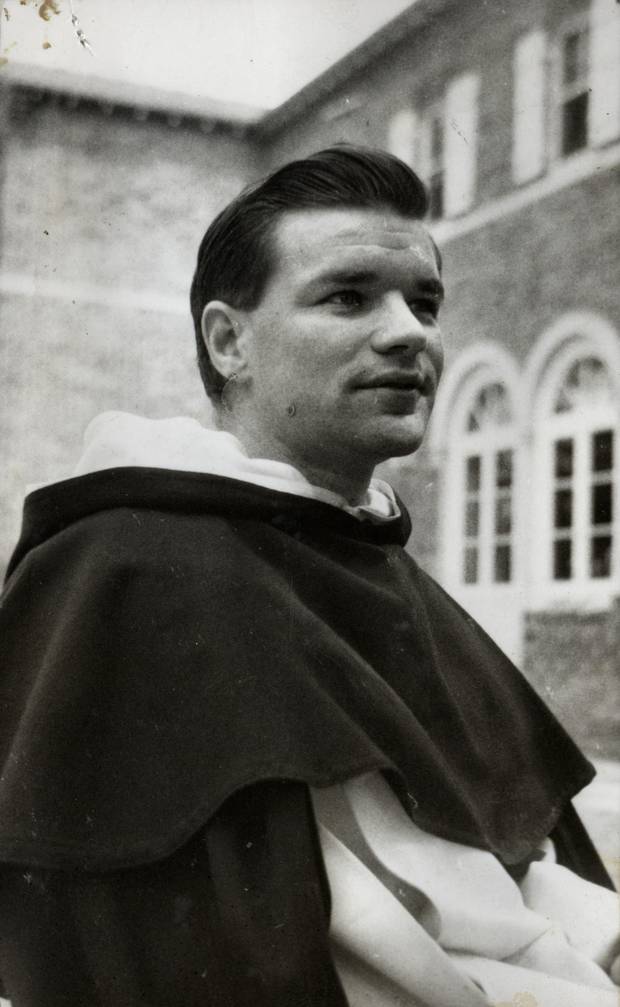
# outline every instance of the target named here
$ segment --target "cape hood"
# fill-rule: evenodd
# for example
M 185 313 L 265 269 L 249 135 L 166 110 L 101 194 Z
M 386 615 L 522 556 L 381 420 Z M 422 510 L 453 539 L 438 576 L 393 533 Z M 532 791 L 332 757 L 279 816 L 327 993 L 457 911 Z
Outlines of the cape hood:
M 194 418 L 180 417 L 154 420 L 119 411 L 109 411 L 95 417 L 85 431 L 83 452 L 73 472 L 75 476 L 117 467 L 143 467 L 189 471 L 222 476 L 329 503 L 357 517 L 378 522 L 391 519 L 399 513 L 394 493 L 389 484 L 380 479 L 372 478 L 364 500 L 358 505 L 351 505 L 339 494 L 313 484 L 297 469 L 289 464 L 271 459 L 250 457 L 239 440 L 229 432 L 205 428 Z
M 151 468 L 120 467 L 82 475 L 34 492 L 26 499 L 22 535 L 13 557 L 0 613 L 2 675 L 0 679 L 0 860 L 56 867 L 110 869 L 158 860 L 185 842 L 232 793 L 258 780 L 293 779 L 321 788 L 376 769 L 386 772 L 414 821 L 432 833 L 493 851 L 507 863 L 520 861 L 550 832 L 571 796 L 591 780 L 594 771 L 520 674 L 484 633 L 402 549 L 411 528 L 404 506 L 396 519 L 378 524 L 359 519 L 327 503 L 216 475 Z

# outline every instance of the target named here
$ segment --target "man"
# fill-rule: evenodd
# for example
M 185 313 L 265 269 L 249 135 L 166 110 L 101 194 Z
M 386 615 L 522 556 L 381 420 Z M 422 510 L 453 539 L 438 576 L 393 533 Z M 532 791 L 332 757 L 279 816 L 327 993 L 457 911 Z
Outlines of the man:
M 569 801 L 594 772 L 525 681 L 479 629 L 404 552 L 409 517 L 387 484 L 372 478 L 377 462 L 416 451 L 424 437 L 443 364 L 438 315 L 443 293 L 439 255 L 423 224 L 425 189 L 406 165 L 382 152 L 342 146 L 287 165 L 237 198 L 210 226 L 200 248 L 191 296 L 201 374 L 216 408 L 219 431 L 206 431 L 190 420 L 149 421 L 114 413 L 94 421 L 74 477 L 30 493 L 3 603 L 3 775 L 0 782 L 1 968 L 14 1007 L 70 1005 L 416 1005 L 478 1007 L 531 990 L 541 1004 L 611 1004 L 615 986 L 606 974 L 612 960 L 616 909 L 605 872 Z

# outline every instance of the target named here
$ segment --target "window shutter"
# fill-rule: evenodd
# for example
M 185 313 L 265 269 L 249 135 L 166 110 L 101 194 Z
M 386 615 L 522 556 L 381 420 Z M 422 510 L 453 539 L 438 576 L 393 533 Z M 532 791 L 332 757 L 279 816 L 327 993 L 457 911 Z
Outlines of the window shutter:
M 445 109 L 445 208 L 447 217 L 458 215 L 469 209 L 474 200 L 476 181 L 478 109 L 479 79 L 475 74 L 464 74 L 453 80 L 447 89 Z
M 388 128 L 388 150 L 409 165 L 415 167 L 419 154 L 417 149 L 418 137 L 418 125 L 416 113 L 411 109 L 401 109 L 391 117 Z
M 600 145 L 617 138 L 620 132 L 620 5 L 613 0 L 592 0 L 590 15 L 590 79 L 592 88 L 589 121 L 589 140 L 592 145 Z
M 534 30 L 522 36 L 517 43 L 514 56 L 513 127 L 512 165 L 514 181 L 520 183 L 528 181 L 541 173 L 545 163 L 545 92 L 546 70 L 546 37 L 542 30 Z

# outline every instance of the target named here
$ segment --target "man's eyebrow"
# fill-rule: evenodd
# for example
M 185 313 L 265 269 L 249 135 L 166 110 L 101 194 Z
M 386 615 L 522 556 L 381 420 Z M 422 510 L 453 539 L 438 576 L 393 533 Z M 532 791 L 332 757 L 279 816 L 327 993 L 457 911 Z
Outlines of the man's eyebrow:
M 370 270 L 339 269 L 337 266 L 332 269 L 327 269 L 312 279 L 312 284 L 336 283 L 339 284 L 364 284 L 377 282 L 379 278 L 379 274 Z
M 377 283 L 381 278 L 380 274 L 371 270 L 361 270 L 341 269 L 335 267 L 317 275 L 310 282 L 310 286 L 315 286 L 329 284 L 338 284 L 349 285 Z M 444 298 L 444 286 L 441 280 L 431 276 L 417 279 L 416 285 L 420 290 L 433 296 L 441 302 Z

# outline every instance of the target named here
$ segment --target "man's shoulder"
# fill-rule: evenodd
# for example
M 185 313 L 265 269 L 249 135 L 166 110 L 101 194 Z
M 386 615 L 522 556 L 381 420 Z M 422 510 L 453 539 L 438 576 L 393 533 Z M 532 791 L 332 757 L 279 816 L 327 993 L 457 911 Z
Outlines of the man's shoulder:
M 21 534 L 9 566 L 9 576 L 22 567 L 60 561 L 63 568 L 73 557 L 78 561 L 98 564 L 100 569 L 128 564 L 150 564 L 168 561 L 171 554 L 189 561 L 199 555 L 203 563 L 214 561 L 230 547 L 235 527 L 233 500 L 238 493 L 242 497 L 245 489 L 233 480 L 190 472 L 137 468 L 110 469 L 69 479 L 39 489 L 26 498 Z

